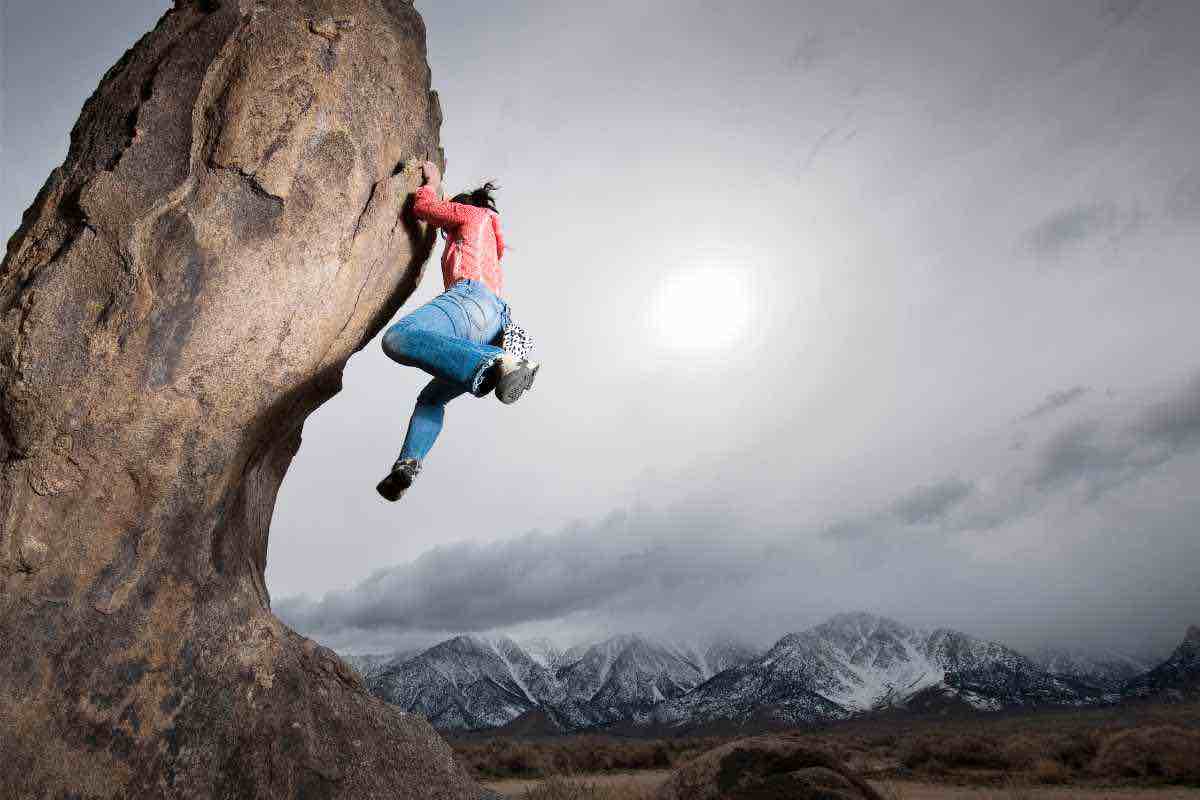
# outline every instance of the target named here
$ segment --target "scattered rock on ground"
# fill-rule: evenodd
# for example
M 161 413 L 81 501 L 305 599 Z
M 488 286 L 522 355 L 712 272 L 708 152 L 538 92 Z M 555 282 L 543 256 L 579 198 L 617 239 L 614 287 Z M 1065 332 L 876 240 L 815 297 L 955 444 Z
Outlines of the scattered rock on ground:
M 759 737 L 735 741 L 707 752 L 679 767 L 657 792 L 656 800 L 883 800 L 876 791 L 829 754 L 797 740 L 784 737 Z

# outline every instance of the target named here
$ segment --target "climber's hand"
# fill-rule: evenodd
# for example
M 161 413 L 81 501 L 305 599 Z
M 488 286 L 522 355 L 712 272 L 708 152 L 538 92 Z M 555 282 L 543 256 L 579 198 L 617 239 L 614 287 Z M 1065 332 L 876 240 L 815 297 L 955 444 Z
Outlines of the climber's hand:
M 440 187 L 441 179 L 440 171 L 437 165 L 431 161 L 425 161 L 422 165 L 422 170 L 424 182 L 432 187 L 436 190 Z

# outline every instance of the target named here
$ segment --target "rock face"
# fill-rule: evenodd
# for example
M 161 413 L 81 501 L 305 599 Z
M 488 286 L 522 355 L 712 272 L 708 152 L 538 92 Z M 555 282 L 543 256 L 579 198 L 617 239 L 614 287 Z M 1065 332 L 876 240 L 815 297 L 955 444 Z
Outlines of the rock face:
M 429 85 L 422 21 L 409 0 L 177 0 L 175 7 L 104 78 L 76 124 L 66 162 L 53 172 L 11 241 L 0 274 L 0 775 L 0 795 L 22 797 L 357 797 L 468 798 L 481 794 L 427 723 L 375 700 L 334 653 L 290 631 L 273 616 L 263 578 L 269 525 L 278 486 L 297 448 L 305 416 L 338 391 L 344 362 L 387 322 L 409 294 L 432 247 L 433 237 L 400 212 L 418 177 L 396 167 L 411 158 L 439 160 L 440 111 Z
M 656 800 L 810 800 L 883 800 L 877 791 L 831 756 L 784 737 L 762 737 L 740 740 L 707 752 L 678 768 L 657 792 Z

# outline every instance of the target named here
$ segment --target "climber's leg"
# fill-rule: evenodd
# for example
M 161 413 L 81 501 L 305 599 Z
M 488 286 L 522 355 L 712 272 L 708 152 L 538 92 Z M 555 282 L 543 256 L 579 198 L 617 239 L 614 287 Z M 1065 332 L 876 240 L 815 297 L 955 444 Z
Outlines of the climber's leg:
M 437 378 L 480 397 L 490 389 L 489 381 L 491 368 L 503 354 L 503 350 L 488 343 L 494 339 L 502 326 L 503 303 L 482 285 L 474 281 L 461 281 L 449 290 L 400 320 L 387 331 L 383 338 L 383 347 L 388 356 L 399 363 L 420 368 Z
M 434 444 L 443 426 L 445 405 L 466 392 L 464 388 L 435 377 L 420 393 L 410 421 L 402 450 L 390 473 L 377 487 L 377 491 L 386 499 L 395 502 L 410 487 L 419 473 L 424 459 Z
M 435 377 L 419 394 L 400 456 L 400 460 L 411 459 L 421 462 L 432 448 L 443 426 L 446 404 L 466 392 L 463 388 Z

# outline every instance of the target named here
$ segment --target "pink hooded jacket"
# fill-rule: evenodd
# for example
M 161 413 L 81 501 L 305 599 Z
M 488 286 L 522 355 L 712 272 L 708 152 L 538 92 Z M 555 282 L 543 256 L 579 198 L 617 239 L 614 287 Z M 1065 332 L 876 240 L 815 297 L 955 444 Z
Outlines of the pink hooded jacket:
M 426 185 L 417 190 L 413 210 L 417 217 L 443 230 L 447 239 L 442 259 L 443 284 L 447 290 L 459 280 L 470 279 L 481 281 L 499 297 L 503 287 L 503 274 L 499 264 L 504 252 L 504 241 L 499 222 L 499 215 L 491 210 L 471 205 L 439 200 L 430 186 Z

